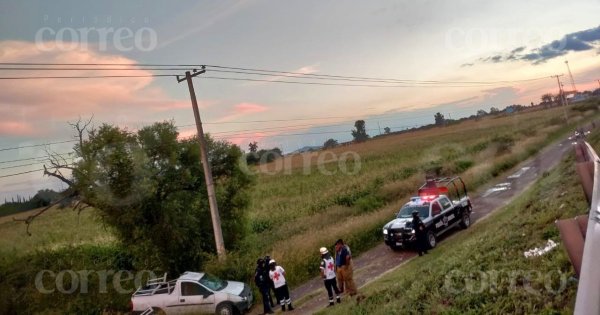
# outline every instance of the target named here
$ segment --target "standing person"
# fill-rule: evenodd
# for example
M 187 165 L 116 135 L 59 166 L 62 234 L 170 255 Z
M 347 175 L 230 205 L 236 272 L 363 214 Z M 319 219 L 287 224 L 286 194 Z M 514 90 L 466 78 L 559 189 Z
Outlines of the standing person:
M 341 303 L 340 294 L 341 293 L 336 283 L 336 276 L 334 260 L 331 255 L 325 247 L 321 247 L 320 250 L 321 258 L 321 262 L 320 266 L 321 276 L 324 280 L 324 284 L 326 288 L 328 294 L 329 300 L 329 306 L 334 306 L 334 301 L 333 292 L 335 291 L 337 303 Z
M 286 310 L 286 303 L 289 311 L 294 310 L 294 309 L 291 303 L 291 299 L 289 294 L 289 290 L 285 278 L 285 270 L 281 266 L 277 265 L 275 260 L 271 258 L 269 265 L 270 269 L 269 276 L 272 280 L 274 284 L 276 297 L 280 302 L 281 307 L 283 312 L 287 311 Z
M 337 276 L 339 288 L 341 292 L 347 291 L 350 296 L 354 296 L 357 292 L 355 284 L 353 278 L 353 273 L 352 258 L 348 247 L 344 243 L 342 239 L 340 239 L 335 243 L 336 254 L 336 258 Z
M 262 298 L 264 310 L 264 314 L 272 314 L 274 313 L 271 308 L 270 299 L 271 301 L 270 292 L 270 281 L 268 275 L 268 270 L 266 265 L 264 259 L 260 258 L 257 260 L 257 264 L 255 272 L 255 285 L 259 288 Z
M 419 216 L 419 212 L 416 210 L 412 212 L 413 219 L 412 220 L 412 225 L 416 235 L 416 245 L 419 256 L 421 256 L 428 253 L 427 249 L 426 238 L 427 238 L 426 233 L 425 225 L 421 220 Z
M 269 277 L 269 273 L 270 269 L 269 268 L 271 259 L 269 255 L 266 255 L 264 259 L 264 266 L 265 278 L 266 278 L 269 285 L 269 293 L 268 297 L 271 308 L 272 308 L 276 307 L 273 301 L 272 296 L 270 293 L 271 289 L 275 294 L 275 289 L 273 283 L 273 282 Z

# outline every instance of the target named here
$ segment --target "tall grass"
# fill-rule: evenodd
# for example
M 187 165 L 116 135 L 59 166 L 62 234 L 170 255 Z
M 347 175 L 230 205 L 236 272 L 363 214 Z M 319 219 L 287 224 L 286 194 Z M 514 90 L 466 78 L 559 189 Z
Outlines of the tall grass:
M 267 174 L 276 168 L 275 162 L 263 167 L 253 194 L 253 203 L 250 211 L 251 231 L 241 251 L 229 254 L 236 257 L 236 263 L 245 262 L 248 266 L 245 272 L 237 266 L 224 266 L 216 261 L 207 267 L 232 276 L 250 279 L 253 262 L 261 255 L 269 254 L 285 267 L 291 284 L 296 285 L 316 275 L 314 267 L 318 260 L 317 249 L 322 246 L 331 246 L 337 238 L 347 239 L 356 255 L 381 241 L 380 229 L 423 181 L 426 172 L 432 172 L 439 176 L 462 175 L 471 190 L 476 188 L 513 167 L 519 162 L 536 153 L 546 145 L 573 130 L 575 125 L 591 118 L 596 112 L 570 112 L 569 123 L 565 123 L 563 108 L 556 108 L 501 117 L 490 117 L 454 125 L 405 134 L 379 138 L 359 144 L 335 148 L 328 151 L 338 156 L 348 151 L 355 151 L 360 157 L 360 171 L 354 175 L 346 175 L 339 172 L 334 175 L 327 175 L 316 171 L 318 156 L 315 152 L 285 157 L 279 163 L 292 166 L 290 170 L 275 175 Z M 324 163 L 331 171 L 337 166 L 337 162 Z M 312 163 L 305 163 L 306 159 L 310 159 Z M 312 172 L 307 172 L 307 164 Z
M 479 224 L 453 237 L 450 242 L 444 242 L 428 255 L 416 258 L 405 265 L 370 284 L 361 290 L 365 298 L 359 302 L 351 301 L 327 310 L 327 314 L 533 314 L 572 314 L 577 285 L 572 267 L 562 245 L 542 256 L 527 258 L 523 253 L 531 248 L 544 246 L 549 238 L 560 243 L 558 230 L 554 221 L 587 213 L 588 208 L 575 172 L 573 155 L 569 155 L 555 170 L 548 173 L 529 190 L 514 202 L 492 214 Z M 591 139 L 594 147 L 600 147 L 600 133 L 596 132 Z
M 569 124 L 563 121 L 563 109 L 557 108 L 463 122 L 459 124 L 409 133 L 378 138 L 362 143 L 331 149 L 325 159 L 319 157 L 321 152 L 290 156 L 255 169 L 258 173 L 249 214 L 248 235 L 238 250 L 228 253 L 228 259 L 224 263 L 214 259 L 199 267 L 227 278 L 251 282 L 253 268 L 257 257 L 269 254 L 286 268 L 290 284 L 294 286 L 317 275 L 318 247 L 332 245 L 336 239 L 343 238 L 348 241 L 355 255 L 381 242 L 381 228 L 422 182 L 426 172 L 433 172 L 441 176 L 461 174 L 471 188 L 476 188 L 535 153 L 551 141 L 573 129 L 574 123 L 589 120 L 597 115 L 597 111 L 572 112 Z M 47 250 L 62 252 L 87 244 L 111 247 L 114 242 L 111 232 L 98 222 L 93 211 L 84 210 L 80 216 L 67 210 L 53 210 L 36 219 L 31 228 L 32 236 L 26 236 L 24 224 L 5 220 L 0 223 L 0 255 L 8 265 L 23 257 L 37 258 L 37 251 L 44 250 L 38 255 L 47 255 Z M 346 163 L 349 169 L 360 166 L 355 175 L 340 172 L 338 161 L 330 161 L 333 154 L 339 156 L 349 151 L 356 152 L 360 159 Z M 276 169 L 277 163 L 290 166 L 283 171 L 269 176 L 270 170 Z M 329 176 L 318 170 L 326 170 L 335 173 Z

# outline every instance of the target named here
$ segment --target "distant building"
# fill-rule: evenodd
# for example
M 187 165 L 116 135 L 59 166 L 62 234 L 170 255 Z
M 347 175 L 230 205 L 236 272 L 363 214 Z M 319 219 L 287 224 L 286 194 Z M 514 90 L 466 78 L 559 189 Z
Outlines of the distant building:
M 570 98 L 568 98 L 568 102 L 571 103 L 575 103 L 586 100 L 590 97 L 589 96 L 583 93 L 576 93 L 575 95 Z

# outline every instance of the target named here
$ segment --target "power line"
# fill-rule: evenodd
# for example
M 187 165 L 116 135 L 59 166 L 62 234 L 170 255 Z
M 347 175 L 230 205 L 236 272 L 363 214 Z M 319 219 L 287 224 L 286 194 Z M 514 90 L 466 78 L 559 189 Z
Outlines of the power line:
M 58 144 L 68 143 L 72 142 L 76 142 L 79 140 L 65 140 L 63 141 L 51 142 L 40 144 L 29 145 L 13 147 L 5 148 L 0 148 L 0 151 L 4 151 L 15 150 L 24 148 L 28 148 L 35 147 L 51 145 Z
M 195 68 L 208 67 L 207 71 L 259 75 L 283 75 L 301 77 L 306 77 L 335 80 L 336 79 L 367 81 L 390 81 L 387 83 L 416 83 L 429 84 L 434 83 L 445 84 L 449 83 L 458 84 L 485 84 L 508 83 L 534 81 L 538 80 L 547 79 L 549 76 L 528 79 L 508 80 L 486 81 L 458 81 L 436 80 L 425 80 L 403 79 L 383 78 L 352 76 L 347 76 L 323 74 L 314 74 L 297 72 L 274 70 L 250 68 L 234 67 L 215 65 L 189 64 L 137 64 L 115 63 L 0 63 L 3 66 L 99 66 L 103 67 L 110 66 L 116 66 L 137 67 L 132 69 L 114 69 L 117 70 L 156 70 L 160 71 L 169 69 L 176 70 L 188 70 L 188 68 Z M 92 70 L 108 70 L 106 67 Z M 47 68 L 50 70 L 57 70 L 61 68 Z M 168 67 L 177 67 L 175 68 L 166 68 Z M 275 82 L 270 79 L 269 82 Z M 78 70 L 76 69 L 67 69 L 70 70 Z
M 1 175 L 0 178 L 4 178 L 9 177 L 20 175 L 32 173 L 42 171 L 45 169 L 38 169 L 36 170 L 28 171 L 17 173 L 10 174 L 6 175 Z
M 50 157 L 51 156 L 42 156 L 38 157 L 35 157 L 19 159 L 12 160 L 0 161 L 0 165 L 1 164 L 24 161 L 42 159 L 46 159 Z M 64 155 L 70 155 L 70 152 L 67 152 L 63 153 L 58 153 L 54 155 L 56 155 L 64 158 Z
M 107 78 L 133 78 L 156 77 L 176 77 L 176 74 L 152 74 L 150 75 L 97 75 L 75 76 L 39 76 L 17 77 L 0 77 L 0 80 L 22 80 L 43 79 L 84 79 Z

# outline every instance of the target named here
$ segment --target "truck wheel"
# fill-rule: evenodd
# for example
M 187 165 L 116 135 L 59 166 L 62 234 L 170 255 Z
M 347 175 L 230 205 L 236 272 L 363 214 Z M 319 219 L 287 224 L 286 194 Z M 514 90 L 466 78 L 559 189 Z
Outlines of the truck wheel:
M 434 235 L 433 231 L 429 231 L 427 234 L 427 240 L 429 248 L 432 249 L 435 247 L 437 242 L 435 234 Z
M 153 308 L 152 311 L 153 309 L 153 313 L 151 314 L 162 315 L 166 315 L 166 313 L 164 312 L 165 311 L 159 308 Z
M 461 228 L 465 229 L 469 227 L 470 225 L 470 214 L 469 214 L 465 212 L 463 215 L 463 216 L 460 223 Z
M 218 306 L 216 311 L 216 315 L 233 315 L 235 314 L 233 308 L 231 304 L 222 304 Z

